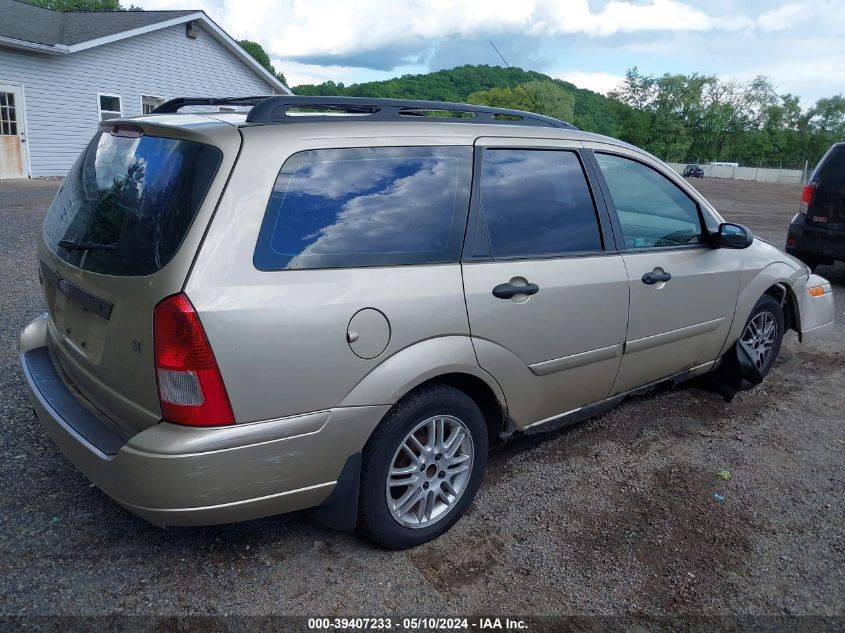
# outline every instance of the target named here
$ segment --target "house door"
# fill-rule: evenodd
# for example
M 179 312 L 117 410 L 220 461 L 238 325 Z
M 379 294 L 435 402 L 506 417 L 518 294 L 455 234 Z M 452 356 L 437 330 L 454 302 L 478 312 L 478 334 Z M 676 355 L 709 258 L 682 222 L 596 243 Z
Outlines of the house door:
M 28 176 L 25 140 L 24 112 L 21 86 L 0 83 L 0 179 L 9 178 L 24 178 Z

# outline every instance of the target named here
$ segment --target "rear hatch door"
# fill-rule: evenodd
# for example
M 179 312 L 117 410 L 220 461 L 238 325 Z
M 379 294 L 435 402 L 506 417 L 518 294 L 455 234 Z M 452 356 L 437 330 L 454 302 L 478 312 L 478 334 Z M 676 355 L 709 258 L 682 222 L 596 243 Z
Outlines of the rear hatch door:
M 50 347 L 54 362 L 67 383 L 90 408 L 127 438 L 159 421 L 161 416 L 154 367 L 152 319 L 154 306 L 162 299 L 180 291 L 239 148 L 240 136 L 235 127 L 192 115 L 149 117 L 157 121 L 110 122 L 111 128 L 99 131 L 69 173 L 47 214 L 39 247 L 40 271 L 49 313 Z

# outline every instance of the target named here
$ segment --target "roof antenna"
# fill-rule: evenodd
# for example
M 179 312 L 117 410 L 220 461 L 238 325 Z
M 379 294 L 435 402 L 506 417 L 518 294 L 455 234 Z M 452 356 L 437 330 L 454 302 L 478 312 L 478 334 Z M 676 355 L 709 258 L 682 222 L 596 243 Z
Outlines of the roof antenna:
M 542 114 L 544 113 L 542 109 L 534 98 L 527 89 L 523 83 L 518 80 L 512 67 L 508 63 L 502 54 L 492 41 L 489 42 L 511 73 L 512 76 L 516 82 L 520 86 L 536 108 L 538 113 Z

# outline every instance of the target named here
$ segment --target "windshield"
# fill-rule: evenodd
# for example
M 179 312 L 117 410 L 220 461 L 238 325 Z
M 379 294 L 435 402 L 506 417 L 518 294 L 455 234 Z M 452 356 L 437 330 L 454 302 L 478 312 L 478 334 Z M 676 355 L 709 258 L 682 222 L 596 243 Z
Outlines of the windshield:
M 150 136 L 129 137 L 100 132 L 94 138 L 72 168 L 51 206 L 44 224 L 44 238 L 48 248 L 69 264 L 88 271 L 114 276 L 140 276 L 152 274 L 165 266 L 176 253 L 213 179 L 221 160 L 221 153 L 216 148 L 198 143 Z

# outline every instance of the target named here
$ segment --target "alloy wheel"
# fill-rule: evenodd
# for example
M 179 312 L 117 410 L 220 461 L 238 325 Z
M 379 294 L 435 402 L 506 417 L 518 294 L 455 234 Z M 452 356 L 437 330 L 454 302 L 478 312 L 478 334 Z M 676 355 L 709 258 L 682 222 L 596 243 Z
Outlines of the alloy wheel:
M 404 438 L 394 455 L 389 469 L 385 487 L 387 505 L 394 519 L 405 527 L 416 529 L 428 527 L 445 517 L 455 505 L 467 486 L 472 471 L 474 452 L 472 437 L 465 423 L 453 416 L 442 415 L 429 417 L 421 422 Z
M 762 370 L 769 361 L 775 346 L 777 335 L 777 325 L 774 315 L 767 311 L 763 311 L 753 317 L 747 324 L 740 339 L 740 343 L 752 359 L 758 370 Z

